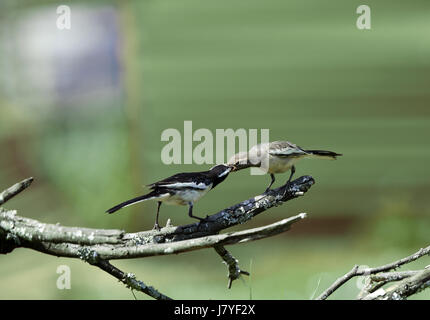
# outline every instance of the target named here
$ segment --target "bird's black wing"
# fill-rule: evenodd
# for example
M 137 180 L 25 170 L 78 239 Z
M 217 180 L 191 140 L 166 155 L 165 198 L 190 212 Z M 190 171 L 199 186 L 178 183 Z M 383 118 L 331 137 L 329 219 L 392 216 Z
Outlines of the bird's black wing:
M 179 173 L 167 178 L 156 182 L 147 186 L 152 189 L 161 188 L 170 188 L 177 189 L 184 188 L 201 189 L 205 189 L 212 183 L 206 172 L 188 172 L 186 173 Z

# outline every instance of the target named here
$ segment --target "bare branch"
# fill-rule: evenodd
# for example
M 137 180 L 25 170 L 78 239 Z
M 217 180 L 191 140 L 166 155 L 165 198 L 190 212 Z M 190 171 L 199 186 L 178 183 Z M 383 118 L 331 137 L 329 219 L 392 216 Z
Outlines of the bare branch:
M 380 273 L 373 275 L 370 276 L 371 281 L 376 282 L 384 282 L 388 281 L 389 282 L 402 280 L 406 278 L 417 274 L 420 271 L 397 271 L 393 272 L 386 272 Z
M 417 252 L 409 256 L 404 258 L 385 265 L 373 268 L 368 268 L 360 270 L 357 265 L 352 268 L 349 272 L 342 277 L 338 279 L 316 299 L 319 300 L 324 300 L 345 283 L 354 277 L 359 276 L 375 274 L 386 271 L 392 270 L 397 268 L 403 265 L 414 261 L 430 253 L 430 246 L 426 247 L 427 248 L 422 248 Z M 374 291 L 377 288 L 373 288 Z M 380 286 L 376 287 L 379 288 Z
M 34 179 L 30 177 L 12 186 L 1 193 L 0 194 L 0 205 L 4 204 L 5 203 L 16 195 L 18 194 L 30 186 Z
M 205 221 L 176 227 L 171 226 L 163 228 L 159 231 L 153 230 L 134 233 L 126 233 L 121 230 L 113 230 L 67 227 L 56 224 L 45 224 L 35 220 L 17 216 L 15 211 L 5 211 L 0 208 L 0 253 L 7 253 L 18 247 L 26 247 L 57 256 L 77 257 L 79 249 L 86 246 L 92 246 L 103 259 L 118 259 L 142 257 L 167 253 L 160 250 L 164 246 L 168 253 L 172 247 L 178 249 L 179 245 L 172 246 L 171 244 L 184 240 L 202 238 L 216 234 L 222 230 L 247 221 L 270 208 L 302 195 L 315 183 L 312 177 L 305 176 L 297 179 L 290 184 L 281 187 L 268 193 L 254 197 L 207 217 Z M 7 246 L 1 246 L 2 239 L 8 238 Z M 181 252 L 188 251 L 183 248 Z
M 88 251 L 82 253 L 81 258 L 92 265 L 96 266 L 103 270 L 116 278 L 126 285 L 126 287 L 139 291 L 148 295 L 152 297 L 157 300 L 172 300 L 171 298 L 161 293 L 151 286 L 147 286 L 143 281 L 137 280 L 133 273 L 125 273 L 105 260 L 101 259 L 96 252 L 88 250 Z
M 357 271 L 359 267 L 358 265 L 355 265 L 350 271 L 343 276 L 339 278 L 326 290 L 315 300 L 324 300 L 340 287 L 345 283 L 351 279 L 353 277 L 357 275 Z
M 0 229 L 15 235 L 15 247 L 27 247 L 45 253 L 61 257 L 69 257 L 76 258 L 80 257 L 83 249 L 95 251 L 101 259 L 109 260 L 116 259 L 127 259 L 160 255 L 175 254 L 205 248 L 211 247 L 215 245 L 226 245 L 251 241 L 275 235 L 288 230 L 292 224 L 305 218 L 305 214 L 297 215 L 263 227 L 256 228 L 230 233 L 201 237 L 178 241 L 158 243 L 153 242 L 153 236 L 150 240 L 144 241 L 141 237 L 137 238 L 132 234 L 123 234 L 123 236 L 116 239 L 116 243 L 106 242 L 108 243 L 83 244 L 83 232 L 70 236 L 66 236 L 70 241 L 58 242 L 43 239 L 33 238 L 32 228 L 21 230 L 20 227 L 16 228 L 9 220 L 4 219 L 4 217 L 18 217 L 9 211 L 3 212 L 0 211 Z M 0 233 L 0 243 L 2 241 Z
M 108 262 L 113 259 L 126 259 L 158 255 L 175 254 L 214 246 L 229 266 L 230 273 L 229 284 L 241 274 L 249 274 L 238 268 L 236 260 L 224 249 L 225 245 L 247 242 L 275 235 L 288 230 L 292 224 L 306 218 L 305 214 L 297 215 L 263 227 L 222 234 L 217 234 L 222 230 L 245 222 L 272 207 L 280 205 L 287 201 L 303 195 L 315 183 L 311 176 L 303 176 L 279 188 L 247 200 L 207 217 L 204 222 L 175 227 L 169 225 L 159 230 L 146 231 L 135 233 L 126 233 L 122 230 L 113 230 L 67 227 L 56 224 L 45 224 L 33 219 L 26 218 L 16 215 L 16 211 L 10 211 L 0 208 L 0 253 L 6 254 L 19 247 L 31 248 L 38 251 L 56 256 L 78 258 L 82 259 L 114 276 L 129 287 L 147 294 L 156 299 L 171 299 L 153 288 L 148 286 L 141 281 L 136 280 L 133 274 L 125 273 Z M 31 179 L 27 180 L 1 193 L 6 200 L 23 190 Z
M 394 284 L 386 289 L 381 288 L 369 294 L 361 299 L 366 300 L 397 300 L 404 299 L 425 289 L 430 287 L 430 269 L 426 267 L 426 269 L 416 272 L 415 271 L 413 275 L 405 277 L 404 279 Z
M 225 246 L 215 245 L 214 248 L 215 250 L 221 257 L 226 264 L 228 268 L 228 277 L 229 279 L 227 287 L 230 289 L 233 281 L 239 278 L 241 274 L 249 276 L 249 272 L 240 269 L 239 267 L 238 260 L 233 257 L 224 247 Z

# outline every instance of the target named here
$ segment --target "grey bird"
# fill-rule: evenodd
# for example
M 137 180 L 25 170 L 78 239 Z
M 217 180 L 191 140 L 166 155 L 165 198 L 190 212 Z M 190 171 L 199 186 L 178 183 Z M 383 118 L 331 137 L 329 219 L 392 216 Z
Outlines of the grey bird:
M 295 172 L 295 165 L 297 161 L 306 158 L 311 158 L 334 159 L 342 154 L 330 151 L 320 150 L 306 150 L 288 141 L 273 141 L 275 142 L 264 143 L 253 146 L 248 152 L 240 152 L 231 157 L 227 164 L 233 167 L 232 172 L 251 167 L 258 167 L 267 172 L 271 177 L 271 181 L 265 192 L 269 191 L 275 180 L 275 174 L 287 172 L 288 170 L 292 170 L 286 183 L 290 182 Z

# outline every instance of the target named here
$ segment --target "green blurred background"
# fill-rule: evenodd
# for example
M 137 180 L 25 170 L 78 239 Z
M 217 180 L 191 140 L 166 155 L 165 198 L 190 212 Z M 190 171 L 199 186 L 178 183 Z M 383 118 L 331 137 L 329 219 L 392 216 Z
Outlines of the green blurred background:
M 305 196 L 271 210 L 235 230 L 267 224 L 306 211 L 309 217 L 284 235 L 228 248 L 245 270 L 251 271 L 251 277 L 234 283 L 231 290 L 226 289 L 226 268 L 213 250 L 203 250 L 179 255 L 113 262 L 119 267 L 174 298 L 194 299 L 308 299 L 320 293 L 355 264 L 375 266 L 409 255 L 428 243 L 429 218 L 430 102 L 430 25 L 428 1 L 370 1 L 372 30 L 358 30 L 356 26 L 358 1 L 258 1 L 138 0 L 132 1 L 1 1 L 0 11 L 0 190 L 31 175 L 36 180 L 29 190 L 7 203 L 5 207 L 18 210 L 18 214 L 50 223 L 100 228 L 119 228 L 130 232 L 152 228 L 156 203 L 145 203 L 125 209 L 114 215 L 107 215 L 103 212 L 114 204 L 145 192 L 142 186 L 181 171 L 205 170 L 211 165 L 164 165 L 159 156 L 166 143 L 160 140 L 163 129 L 174 128 L 183 131 L 184 121 L 193 120 L 193 129 L 270 129 L 270 140 L 288 140 L 308 149 L 322 148 L 345 154 L 337 161 L 306 160 L 297 165 L 297 176 L 311 174 L 317 182 Z M 78 260 L 52 257 L 23 248 L 0 258 L 0 299 L 133 299 L 132 293 L 110 276 Z M 249 171 L 235 173 L 195 205 L 196 216 L 212 213 L 262 192 L 270 180 L 268 176 L 250 176 Z M 170 217 L 175 225 L 190 223 L 185 207 L 162 206 L 161 223 Z M 57 267 L 65 264 L 72 268 L 71 290 L 56 289 Z M 71 9 L 71 30 L 59 30 L 56 26 L 58 5 L 68 5 Z M 358 294 L 362 278 L 350 283 L 333 295 L 336 299 L 353 299 Z M 418 269 L 430 263 L 427 258 L 410 266 Z M 429 299 L 428 290 L 413 298 Z M 288 178 L 286 174 L 278 177 L 277 186 Z M 144 294 L 137 294 L 137 299 L 148 299 Z

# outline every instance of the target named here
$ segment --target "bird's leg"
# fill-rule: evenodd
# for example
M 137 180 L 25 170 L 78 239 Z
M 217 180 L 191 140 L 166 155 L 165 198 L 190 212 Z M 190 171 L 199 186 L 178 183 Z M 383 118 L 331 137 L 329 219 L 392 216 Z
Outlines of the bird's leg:
M 192 214 L 193 208 L 193 203 L 191 202 L 189 202 L 189 211 L 188 213 L 189 217 L 197 219 L 201 221 L 205 220 L 206 219 L 202 218 L 195 216 Z
M 290 184 L 292 178 L 296 170 L 295 171 L 295 167 L 294 164 L 291 168 L 291 173 L 287 182 L 287 184 Z
M 154 229 L 158 231 L 161 229 L 158 222 L 159 214 L 160 207 L 162 203 L 161 201 L 158 201 L 157 211 L 156 216 L 155 223 L 153 229 L 154 231 Z
M 265 192 L 267 193 L 268 192 L 275 181 L 275 177 L 274 174 L 270 174 L 271 178 L 271 182 L 268 187 L 267 187 Z

